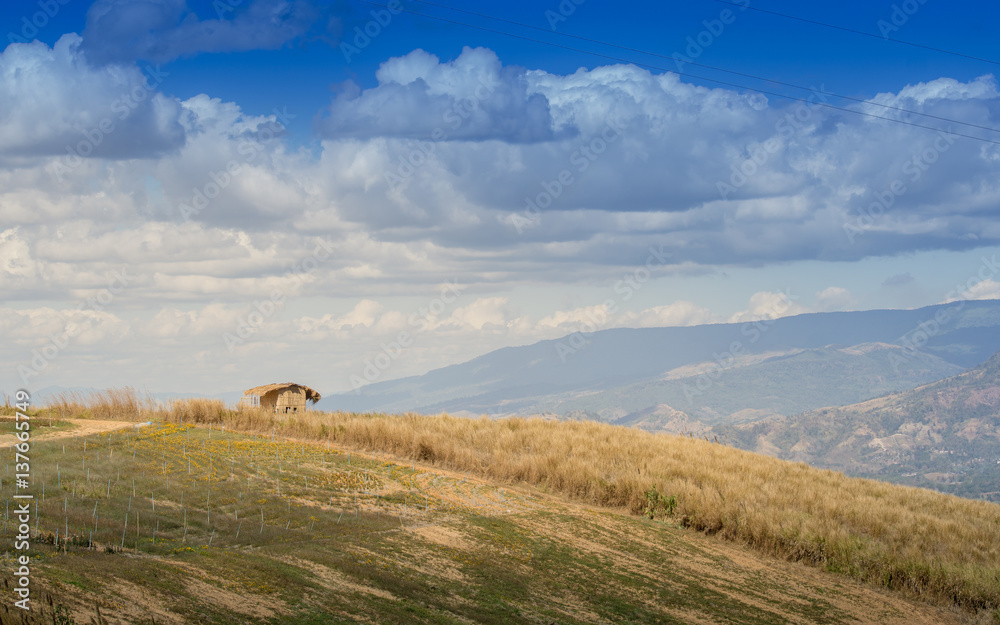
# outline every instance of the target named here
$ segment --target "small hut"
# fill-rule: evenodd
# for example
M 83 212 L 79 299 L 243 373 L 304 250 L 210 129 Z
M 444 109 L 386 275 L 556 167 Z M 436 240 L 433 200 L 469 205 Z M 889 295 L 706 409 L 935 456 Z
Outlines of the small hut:
M 308 402 L 315 403 L 321 399 L 320 393 L 308 387 L 293 383 L 275 383 L 252 388 L 245 391 L 240 403 L 244 407 L 260 408 L 276 412 L 295 412 L 306 411 Z

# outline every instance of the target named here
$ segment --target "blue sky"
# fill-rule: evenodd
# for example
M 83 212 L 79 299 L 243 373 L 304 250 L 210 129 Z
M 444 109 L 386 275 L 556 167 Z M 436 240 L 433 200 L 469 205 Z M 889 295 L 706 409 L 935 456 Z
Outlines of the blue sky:
M 997 253 L 1000 152 L 1000 103 L 995 77 L 1000 50 L 993 32 L 1000 7 L 982 3 L 890 2 L 815 4 L 751 0 L 616 4 L 594 0 L 532 3 L 398 2 L 392 11 L 360 1 L 42 0 L 8 3 L 0 21 L 6 40 L 0 63 L 0 323 L 11 340 L 2 348 L 1 388 L 130 384 L 156 391 L 232 390 L 280 379 L 296 379 L 327 392 L 342 391 L 379 352 L 393 355 L 378 380 L 419 373 L 497 349 L 595 328 L 736 321 L 813 311 L 919 307 L 956 297 L 1000 297 L 992 256 Z M 934 50 L 781 17 L 777 12 L 938 49 Z M 821 96 L 840 111 L 779 97 L 818 98 L 811 88 L 868 102 Z M 857 111 L 987 139 L 971 139 L 862 116 Z M 682 62 L 689 61 L 787 83 L 777 84 Z

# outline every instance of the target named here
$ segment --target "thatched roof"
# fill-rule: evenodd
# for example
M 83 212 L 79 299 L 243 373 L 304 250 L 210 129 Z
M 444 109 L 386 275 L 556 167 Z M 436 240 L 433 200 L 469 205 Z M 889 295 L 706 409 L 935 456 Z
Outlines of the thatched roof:
M 320 393 L 304 385 L 293 383 L 275 383 L 273 384 L 263 385 L 246 390 L 242 395 L 249 396 L 253 395 L 262 396 L 270 392 L 278 390 L 283 390 L 290 387 L 298 387 L 304 389 L 306 393 L 306 400 L 315 403 L 321 399 Z

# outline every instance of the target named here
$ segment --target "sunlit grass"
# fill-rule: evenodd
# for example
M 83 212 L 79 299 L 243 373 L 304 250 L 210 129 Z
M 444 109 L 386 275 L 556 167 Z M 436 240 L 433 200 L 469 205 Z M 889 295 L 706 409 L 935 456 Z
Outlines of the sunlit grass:
M 118 418 L 150 418 L 175 425 L 190 420 L 258 436 L 257 446 L 274 435 L 384 453 L 458 471 L 468 471 L 499 483 L 535 485 L 578 501 L 641 513 L 645 508 L 649 489 L 677 499 L 672 519 L 680 525 L 743 543 L 763 552 L 816 565 L 871 583 L 955 603 L 969 609 L 997 609 L 1000 597 L 1000 506 L 871 480 L 856 479 L 691 438 L 656 434 L 591 422 L 555 422 L 532 419 L 463 419 L 443 415 L 431 416 L 309 412 L 293 415 L 231 410 L 209 402 L 174 406 L 175 410 L 155 409 L 127 392 L 110 391 L 85 403 L 62 402 L 57 408 L 68 413 Z M 217 460 L 208 460 L 208 442 L 203 450 L 164 452 L 170 472 L 184 469 L 175 465 L 187 452 L 208 481 L 226 478 L 221 438 L 211 443 Z M 189 497 L 201 497 L 196 478 Z M 234 452 L 245 462 L 247 450 L 241 447 Z M 156 436 L 145 443 L 155 452 Z M 223 510 L 234 502 L 222 499 Z

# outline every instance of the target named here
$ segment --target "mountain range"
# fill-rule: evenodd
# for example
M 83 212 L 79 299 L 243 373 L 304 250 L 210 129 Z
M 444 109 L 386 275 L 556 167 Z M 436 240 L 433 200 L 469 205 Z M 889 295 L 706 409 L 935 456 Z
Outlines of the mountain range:
M 914 389 L 847 406 L 826 408 L 791 417 L 784 417 L 748 424 L 715 427 L 712 434 L 736 446 L 853 475 L 930 488 L 950 493 L 1000 501 L 1000 356 L 999 352 L 975 369 Z
M 681 411 L 689 418 L 709 425 L 752 421 L 777 415 L 787 416 L 826 406 L 851 404 L 944 378 L 980 364 L 1000 348 L 1000 300 L 954 302 L 912 310 L 885 310 L 805 314 L 771 320 L 678 327 L 603 330 L 493 351 L 470 361 L 434 370 L 422 375 L 371 384 L 351 393 L 325 396 L 317 408 L 331 410 L 516 415 L 541 414 L 622 422 L 647 419 L 653 411 Z

